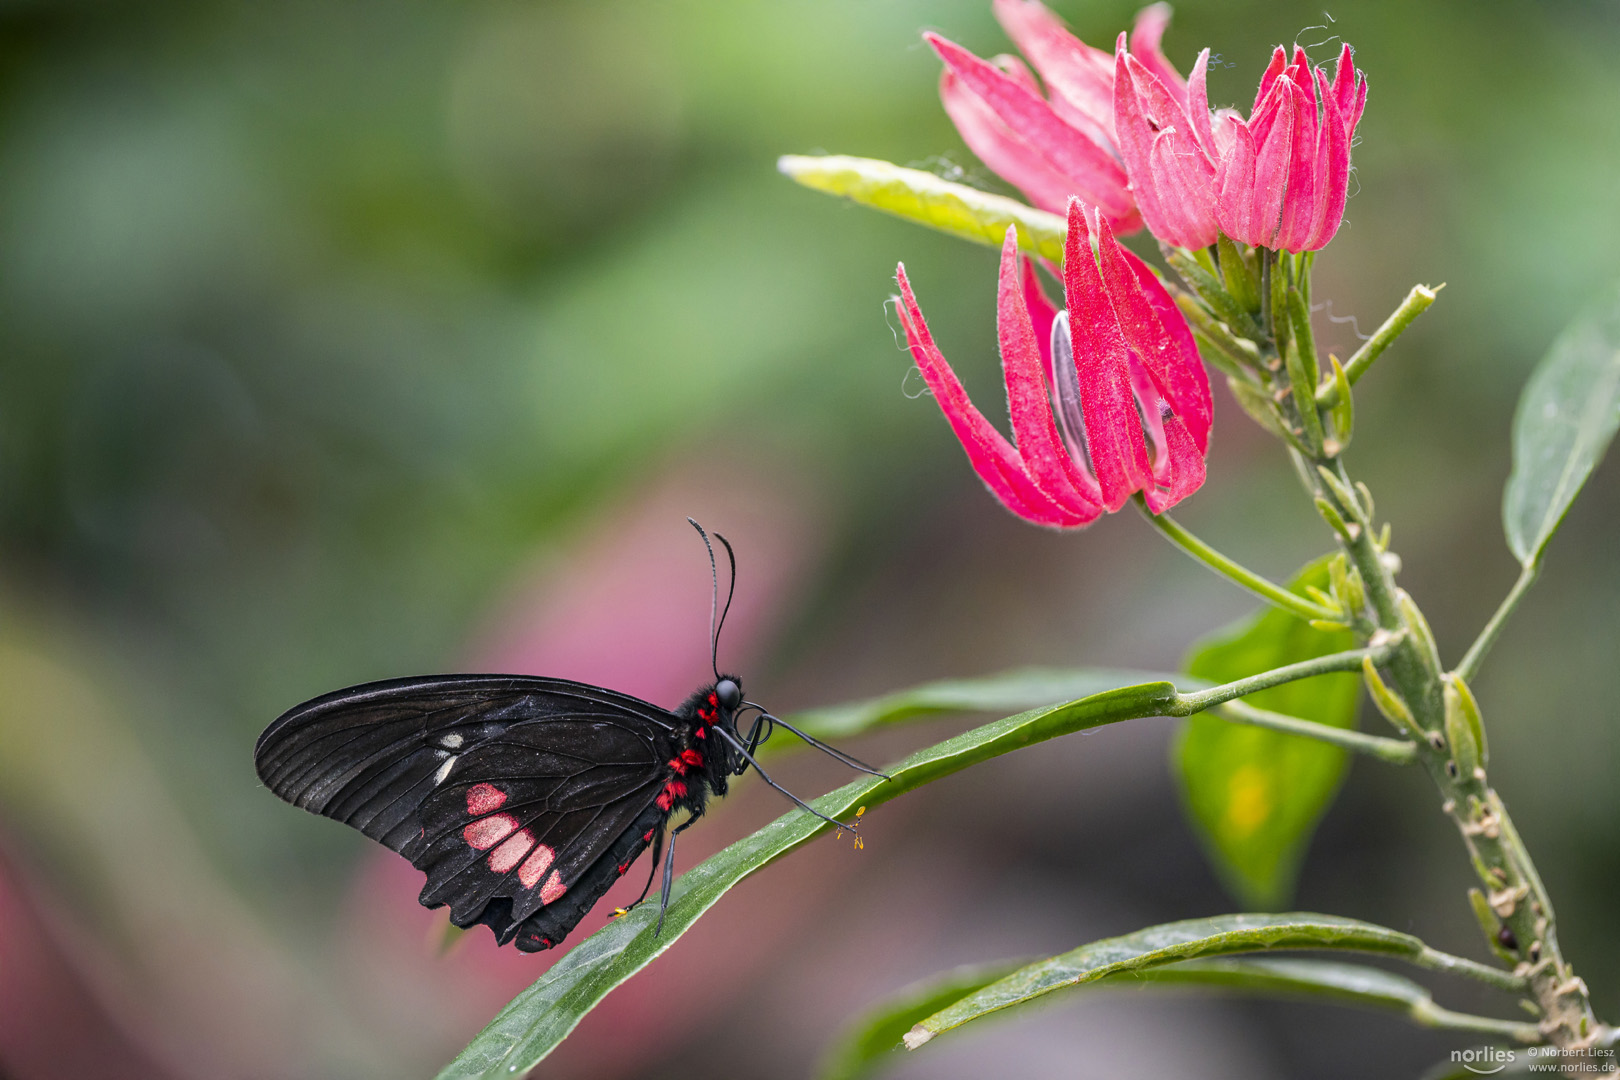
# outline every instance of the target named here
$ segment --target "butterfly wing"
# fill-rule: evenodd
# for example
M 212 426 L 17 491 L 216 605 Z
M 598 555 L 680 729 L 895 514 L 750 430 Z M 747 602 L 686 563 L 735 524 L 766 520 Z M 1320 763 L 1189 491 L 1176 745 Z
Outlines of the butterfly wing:
M 617 874 L 618 864 L 639 854 L 646 834 L 669 815 L 654 802 L 668 776 L 669 734 L 678 721 L 663 709 L 613 691 L 564 680 L 509 676 L 435 676 L 370 684 L 327 695 L 290 710 L 262 734 L 255 753 L 259 776 L 275 794 L 299 807 L 345 822 L 400 853 L 428 875 L 420 900 L 430 908 L 448 904 L 457 926 L 486 922 L 504 944 L 521 925 L 587 879 L 589 887 L 536 923 L 547 931 L 519 944 L 537 949 L 541 938 L 560 941 Z M 614 865 L 589 871 L 609 855 Z

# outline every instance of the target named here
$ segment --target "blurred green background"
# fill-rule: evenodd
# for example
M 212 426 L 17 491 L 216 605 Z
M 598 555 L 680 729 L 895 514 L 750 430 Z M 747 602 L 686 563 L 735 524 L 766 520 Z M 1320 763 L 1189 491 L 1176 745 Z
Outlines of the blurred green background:
M 364 841 L 279 803 L 253 777 L 251 743 L 266 723 L 299 699 L 369 678 L 466 666 L 537 555 L 590 549 L 596 525 L 667 475 L 697 476 L 724 499 L 742 481 L 802 493 L 803 578 L 748 677 L 777 711 L 1025 663 L 1174 666 L 1189 642 L 1250 607 L 1124 514 L 1069 536 L 1024 527 L 985 495 L 897 347 L 883 304 L 903 259 L 939 340 L 989 414 L 999 413 L 993 325 L 994 254 L 800 189 L 773 171 L 780 152 L 858 153 L 998 183 L 967 154 L 935 99 L 938 64 L 918 35 L 932 26 L 985 55 L 1011 49 L 979 0 L 816 0 L 553 3 L 9 3 L 0 8 L 0 853 L 9 928 L 0 928 L 0 1072 L 8 1076 L 394 1076 L 431 1074 L 538 966 L 505 972 L 502 992 L 450 1024 L 433 966 L 387 985 L 344 977 Z M 1344 356 L 1417 281 L 1448 284 L 1436 306 L 1360 386 L 1352 469 L 1371 484 L 1448 661 L 1455 662 L 1515 576 L 1497 518 L 1517 388 L 1558 329 L 1620 266 L 1620 7 L 1613 3 L 1383 3 L 1300 3 L 1181 3 L 1165 47 L 1181 68 L 1212 47 L 1211 99 L 1247 105 L 1271 44 L 1345 36 L 1372 84 L 1345 228 L 1316 264 L 1323 342 Z M 751 974 L 702 992 L 671 975 L 653 1008 L 680 1016 L 678 1033 L 608 1069 L 561 1057 L 540 1074 L 695 1076 L 717 1054 L 737 1077 L 801 1075 L 840 1021 L 909 979 L 958 962 L 1052 952 L 1159 920 L 1231 910 L 1185 827 L 1162 761 L 1170 723 L 1152 721 L 1008 758 L 922 795 L 843 878 L 877 942 L 902 919 L 927 928 L 910 952 L 831 961 L 785 946 Z M 1620 472 L 1599 470 L 1551 549 L 1547 571 L 1479 680 L 1498 783 L 1559 905 L 1561 939 L 1611 1022 L 1620 1012 L 1620 802 L 1616 802 Z M 927 1049 L 906 1075 L 1118 1075 L 1126 1067 L 1252 1077 L 1414 1075 L 1461 1041 L 1316 1007 L 1129 995 L 1086 998 Z M 1357 762 L 1306 863 L 1299 906 L 1378 920 L 1471 956 L 1482 953 L 1463 895 L 1471 875 L 1424 778 Z M 1220 391 L 1210 481 L 1179 518 L 1242 561 L 1281 577 L 1328 544 L 1278 454 Z M 1085 40 L 1108 48 L 1134 4 L 1055 4 Z M 1440 986 L 1443 1003 L 1502 1010 L 1465 987 Z M 805 934 L 844 932 L 808 913 Z M 747 903 L 771 906 L 769 873 Z

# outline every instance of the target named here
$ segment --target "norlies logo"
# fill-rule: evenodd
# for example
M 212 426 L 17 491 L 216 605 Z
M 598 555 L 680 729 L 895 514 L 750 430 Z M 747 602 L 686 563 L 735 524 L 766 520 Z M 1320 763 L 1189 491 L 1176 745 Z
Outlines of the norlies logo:
M 1461 1064 L 1471 1072 L 1481 1075 L 1492 1075 L 1501 1071 L 1516 1060 L 1516 1051 L 1495 1047 L 1480 1047 L 1463 1050 L 1452 1050 L 1451 1055 L 1452 1062 Z

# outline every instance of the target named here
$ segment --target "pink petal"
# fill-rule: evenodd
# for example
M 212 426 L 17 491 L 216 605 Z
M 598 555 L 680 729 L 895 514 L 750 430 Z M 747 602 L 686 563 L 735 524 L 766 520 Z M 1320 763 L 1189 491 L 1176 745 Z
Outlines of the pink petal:
M 1301 250 L 1318 250 L 1332 240 L 1342 220 L 1347 197 L 1350 166 L 1350 132 L 1341 113 L 1337 95 L 1330 92 L 1325 72 L 1317 72 L 1321 85 L 1324 114 L 1316 168 L 1318 192 L 1317 210 L 1309 235 Z
M 1138 14 L 1129 39 L 1130 51 L 1163 85 L 1179 104 L 1185 107 L 1187 100 L 1187 84 L 1161 51 L 1161 40 L 1171 18 L 1170 4 L 1159 2 L 1142 9 Z
M 1049 89 L 1051 106 L 1061 118 L 1105 145 L 1113 144 L 1113 61 L 1107 52 L 1087 45 L 1071 34 L 1057 16 L 1037 0 L 993 0 L 993 12 L 1006 32 L 1042 75 Z
M 1057 316 L 1057 309 L 1046 295 L 1038 279 L 1033 261 L 1026 257 L 1023 261 L 1023 292 L 1025 305 L 1031 317 L 1033 330 L 1041 353 L 1043 368 L 1050 383 L 1055 380 L 1052 364 L 1051 343 L 1052 326 Z
M 1075 193 L 1069 178 L 1054 168 L 1047 159 L 1008 128 L 983 100 L 971 91 L 950 68 L 941 71 L 940 96 L 945 110 L 970 150 L 990 169 L 1016 187 L 1038 208 L 1053 212 L 1062 212 L 1070 195 Z
M 1252 235 L 1238 238 L 1252 245 L 1274 247 L 1287 194 L 1295 125 L 1294 120 L 1296 97 L 1288 88 L 1287 79 L 1279 79 L 1277 85 L 1283 91 L 1275 96 L 1277 104 L 1273 120 L 1264 139 L 1257 147 L 1251 197 L 1252 202 Z
M 901 264 L 896 271 L 900 289 L 902 322 L 912 355 L 980 479 L 1008 509 L 1034 523 L 1057 527 L 1074 527 L 1088 522 L 1052 502 L 1032 480 L 1016 450 L 984 417 L 970 401 L 962 385 L 932 339 Z
M 1285 195 L 1275 241 L 1271 246 L 1294 252 L 1305 250 L 1318 216 L 1318 137 L 1319 127 L 1314 95 L 1307 95 L 1304 88 L 1294 84 L 1292 91 L 1294 128 L 1290 138 L 1290 151 Z
M 1168 490 L 1148 489 L 1143 493 L 1149 509 L 1156 514 L 1163 512 L 1197 490 L 1203 484 L 1206 474 L 1204 456 L 1195 446 L 1180 417 L 1169 415 L 1162 418 L 1169 462 L 1169 479 Z
M 1100 514 L 1100 492 L 1095 480 L 1077 466 L 1063 443 L 1054 420 L 1039 341 L 1025 298 L 1018 252 L 1016 226 L 1009 226 L 1003 248 L 998 289 L 998 335 L 1008 396 L 1009 413 L 1017 448 L 1031 478 L 1051 499 L 1073 513 L 1093 519 Z
M 1129 197 L 1126 175 L 1108 148 L 1060 120 L 1050 105 L 1012 77 L 958 45 L 933 33 L 923 35 L 943 61 L 1020 139 L 1046 159 L 1052 169 L 1069 179 L 1073 192 L 1087 191 L 1115 217 L 1128 213 Z
M 1214 242 L 1216 230 L 1216 168 L 1200 145 L 1185 111 L 1155 75 L 1123 49 L 1116 55 L 1116 133 L 1139 209 L 1150 231 L 1158 238 L 1179 247 L 1198 248 Z
M 1198 56 L 1187 85 L 1187 111 L 1200 144 L 1211 161 L 1219 161 L 1219 155 L 1211 123 L 1211 111 L 1208 104 L 1207 85 L 1207 72 L 1210 50 L 1206 48 Z
M 1269 92 L 1275 80 L 1282 74 L 1288 63 L 1286 52 L 1282 46 L 1277 46 L 1268 65 L 1262 76 L 1254 103 L 1250 113 L 1251 121 L 1259 113 L 1262 103 Z
M 1064 280 L 1079 397 L 1083 413 L 1087 450 L 1107 510 L 1120 509 L 1132 492 L 1152 486 L 1152 474 L 1131 384 L 1127 347 L 1102 282 L 1091 244 L 1091 229 L 1079 201 L 1070 202 L 1065 250 Z
M 1257 153 L 1249 125 L 1234 117 L 1227 126 L 1232 138 L 1232 146 L 1222 159 L 1218 179 L 1218 212 L 1222 230 L 1235 240 L 1253 245 L 1261 232 L 1261 224 L 1255 208 L 1254 182 Z
M 1103 224 L 1098 231 L 1098 253 L 1102 278 L 1124 338 L 1151 378 L 1157 394 L 1167 400 L 1175 413 L 1183 418 L 1200 452 L 1207 447 L 1212 413 L 1212 400 L 1207 376 L 1185 320 L 1156 276 L 1139 258 L 1119 245 Z

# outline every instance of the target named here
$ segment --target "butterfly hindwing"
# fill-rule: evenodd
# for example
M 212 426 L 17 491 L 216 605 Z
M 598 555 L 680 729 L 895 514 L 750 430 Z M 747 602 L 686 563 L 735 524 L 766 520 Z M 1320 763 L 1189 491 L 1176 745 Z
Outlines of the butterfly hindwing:
M 520 924 L 542 916 L 543 931 L 518 946 L 539 949 L 541 937 L 557 943 L 617 876 L 617 865 L 646 847 L 643 817 L 659 826 L 669 813 L 653 803 L 665 779 L 672 714 L 625 695 L 564 680 L 506 676 L 442 676 L 375 683 L 331 694 L 297 707 L 268 728 L 255 750 L 259 774 L 270 789 L 291 803 L 351 825 L 404 855 L 429 876 L 420 899 L 430 907 L 448 903 L 457 925 L 487 922 L 503 942 L 519 932 Z

